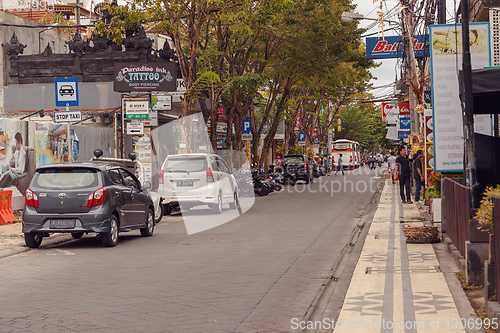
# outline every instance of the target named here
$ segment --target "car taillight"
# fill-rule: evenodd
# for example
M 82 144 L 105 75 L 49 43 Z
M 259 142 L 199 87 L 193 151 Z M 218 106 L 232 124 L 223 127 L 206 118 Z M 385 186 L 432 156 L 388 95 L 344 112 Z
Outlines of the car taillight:
M 350 157 L 350 162 L 352 162 L 352 154 Z
M 38 208 L 39 206 L 38 196 L 29 189 L 27 189 L 25 193 L 25 201 L 26 205 L 31 207 Z
M 207 168 L 206 172 L 206 176 L 207 182 L 214 182 L 214 179 L 213 174 L 211 170 L 211 168 Z
M 304 168 L 306 172 L 307 170 L 307 165 L 308 167 L 307 162 L 307 158 L 305 161 Z
M 104 188 L 103 188 L 96 190 L 96 191 L 89 195 L 87 205 L 88 208 L 93 207 L 100 205 L 104 202 L 106 191 Z
M 164 170 L 160 170 L 159 177 L 159 184 L 164 184 Z

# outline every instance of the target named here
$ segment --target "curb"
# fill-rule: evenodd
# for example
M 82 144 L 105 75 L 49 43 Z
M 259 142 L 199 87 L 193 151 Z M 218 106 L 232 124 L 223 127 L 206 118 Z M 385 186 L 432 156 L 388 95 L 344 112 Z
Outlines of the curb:
M 360 218 L 361 222 L 353 229 L 352 234 L 351 241 L 343 248 L 341 257 L 332 268 L 330 272 L 330 278 L 324 282 L 303 319 L 305 321 L 309 321 L 318 316 L 322 318 L 333 318 L 336 320 L 339 316 L 343 300 L 351 282 L 351 278 L 361 253 L 374 215 L 385 183 L 384 179 L 381 179 L 377 189 L 372 198 L 367 204 L 365 208 L 366 214 Z M 310 332 L 316 332 L 316 330 L 310 330 L 306 328 L 302 330 L 298 329 L 292 332 L 299 332 L 303 333 Z
M 0 249 L 0 259 L 16 255 L 31 250 L 33 250 L 25 245 L 23 236 L 23 233 L 20 233 L 19 241 L 14 244 L 8 245 L 4 248 Z M 63 234 L 54 234 L 49 237 L 44 237 L 44 242 L 41 249 L 51 246 L 56 245 L 67 242 L 73 239 L 71 234 L 67 234 L 61 233 Z

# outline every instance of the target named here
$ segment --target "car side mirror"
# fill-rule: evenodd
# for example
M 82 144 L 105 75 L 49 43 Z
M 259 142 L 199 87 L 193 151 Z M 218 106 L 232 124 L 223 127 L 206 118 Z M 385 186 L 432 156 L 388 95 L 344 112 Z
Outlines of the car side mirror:
M 145 181 L 142 187 L 143 191 L 148 190 L 150 190 L 152 186 L 151 182 L 147 181 Z

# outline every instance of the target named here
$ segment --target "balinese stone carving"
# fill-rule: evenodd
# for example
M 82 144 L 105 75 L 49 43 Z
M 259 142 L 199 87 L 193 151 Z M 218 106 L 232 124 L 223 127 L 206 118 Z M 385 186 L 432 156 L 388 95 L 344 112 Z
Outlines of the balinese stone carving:
M 27 45 L 21 44 L 18 39 L 15 33 L 14 32 L 9 43 L 7 44 L 2 43 L 2 47 L 4 48 L 4 51 L 8 56 L 17 58 L 18 55 L 23 53 L 24 47 L 25 49 Z

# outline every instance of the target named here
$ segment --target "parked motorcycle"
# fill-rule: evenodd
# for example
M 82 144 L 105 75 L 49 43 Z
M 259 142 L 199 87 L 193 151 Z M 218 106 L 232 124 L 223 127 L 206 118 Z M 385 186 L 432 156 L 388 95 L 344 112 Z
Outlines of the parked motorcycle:
M 263 178 L 260 174 L 258 169 L 252 169 L 252 179 L 254 188 L 254 192 L 256 195 L 263 196 L 269 194 L 269 186 L 263 182 Z
M 284 185 L 288 185 L 295 186 L 296 182 L 296 178 L 294 173 L 293 173 L 288 170 L 285 170 L 288 168 L 284 168 L 280 166 L 276 168 L 276 173 L 282 176 L 282 184 Z

